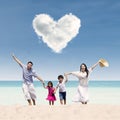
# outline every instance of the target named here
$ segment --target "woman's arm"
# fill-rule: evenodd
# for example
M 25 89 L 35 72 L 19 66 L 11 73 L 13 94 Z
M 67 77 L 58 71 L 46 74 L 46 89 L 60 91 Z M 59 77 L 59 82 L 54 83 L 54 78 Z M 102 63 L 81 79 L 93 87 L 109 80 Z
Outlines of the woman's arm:
M 91 67 L 92 71 L 99 63 L 99 61 L 92 66 Z
M 67 75 L 65 76 L 70 75 L 78 76 L 79 72 L 80 71 L 75 71 L 73 72 L 64 73 Z
M 72 72 L 69 72 L 64 74 L 67 75 L 65 76 L 70 75 L 72 74 Z
M 64 73 L 65 78 L 65 82 L 67 82 L 68 81 L 68 77 L 66 73 Z

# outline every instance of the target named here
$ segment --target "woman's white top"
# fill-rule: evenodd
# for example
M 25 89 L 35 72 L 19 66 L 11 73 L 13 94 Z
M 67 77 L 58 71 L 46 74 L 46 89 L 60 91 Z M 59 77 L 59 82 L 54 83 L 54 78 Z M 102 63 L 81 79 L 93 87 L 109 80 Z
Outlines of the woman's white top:
M 76 76 L 79 80 L 80 87 L 81 86 L 87 87 L 88 85 L 88 78 L 91 72 L 92 72 L 92 68 L 88 69 L 89 73 L 88 71 L 88 77 L 86 72 L 78 71 L 72 72 L 71 71 L 72 75 Z

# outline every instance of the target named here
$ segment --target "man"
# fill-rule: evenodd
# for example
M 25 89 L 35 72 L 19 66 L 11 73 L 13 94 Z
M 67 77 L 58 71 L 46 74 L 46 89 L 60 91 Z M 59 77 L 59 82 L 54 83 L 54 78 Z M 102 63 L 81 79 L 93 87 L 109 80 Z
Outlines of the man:
M 32 105 L 36 105 L 36 101 L 34 100 L 36 100 L 36 96 L 34 87 L 33 82 L 33 77 L 37 78 L 39 80 L 43 83 L 43 87 L 45 85 L 44 82 L 41 77 L 38 76 L 32 68 L 33 64 L 30 60 L 27 64 L 27 66 L 26 66 L 23 64 L 22 63 L 16 56 L 12 55 L 13 59 L 19 64 L 23 71 L 23 87 L 22 85 L 23 92 L 27 101 L 28 101 L 29 106 L 30 105 L 34 104 Z

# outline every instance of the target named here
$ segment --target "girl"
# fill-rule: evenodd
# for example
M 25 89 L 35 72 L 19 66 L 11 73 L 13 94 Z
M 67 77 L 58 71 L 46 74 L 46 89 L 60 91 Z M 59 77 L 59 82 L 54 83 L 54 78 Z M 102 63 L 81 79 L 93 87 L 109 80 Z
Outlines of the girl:
M 54 102 L 56 99 L 54 92 L 55 92 L 55 88 L 53 87 L 53 83 L 50 81 L 49 80 L 47 87 L 44 88 L 48 89 L 48 95 L 46 99 L 47 100 L 49 101 L 49 105 L 54 105 Z
M 66 75 L 72 75 L 76 76 L 79 80 L 79 85 L 78 86 L 76 95 L 73 99 L 74 102 L 81 102 L 83 104 L 87 104 L 89 98 L 88 95 L 88 78 L 93 69 L 98 65 L 100 61 L 97 62 L 97 63 L 88 69 L 86 65 L 87 64 L 82 63 L 80 66 L 80 71 L 74 72 L 66 73 Z

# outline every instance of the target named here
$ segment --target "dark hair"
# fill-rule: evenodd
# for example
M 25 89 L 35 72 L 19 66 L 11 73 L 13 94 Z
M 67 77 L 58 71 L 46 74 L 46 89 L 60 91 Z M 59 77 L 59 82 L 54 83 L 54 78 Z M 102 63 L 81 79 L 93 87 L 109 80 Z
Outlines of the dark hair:
M 33 62 L 29 61 L 28 62 L 27 64 L 31 63 L 33 66 Z
M 48 81 L 48 82 L 47 86 L 48 88 L 50 83 L 52 88 L 53 86 L 53 85 L 52 81 Z
M 89 71 L 86 64 L 84 63 L 83 62 L 80 66 L 80 72 L 82 68 L 82 65 L 86 66 L 85 67 L 85 71 L 87 74 L 86 78 L 87 76 L 88 78 Z
M 60 78 L 64 79 L 63 75 L 59 75 L 58 78 L 59 80 Z

